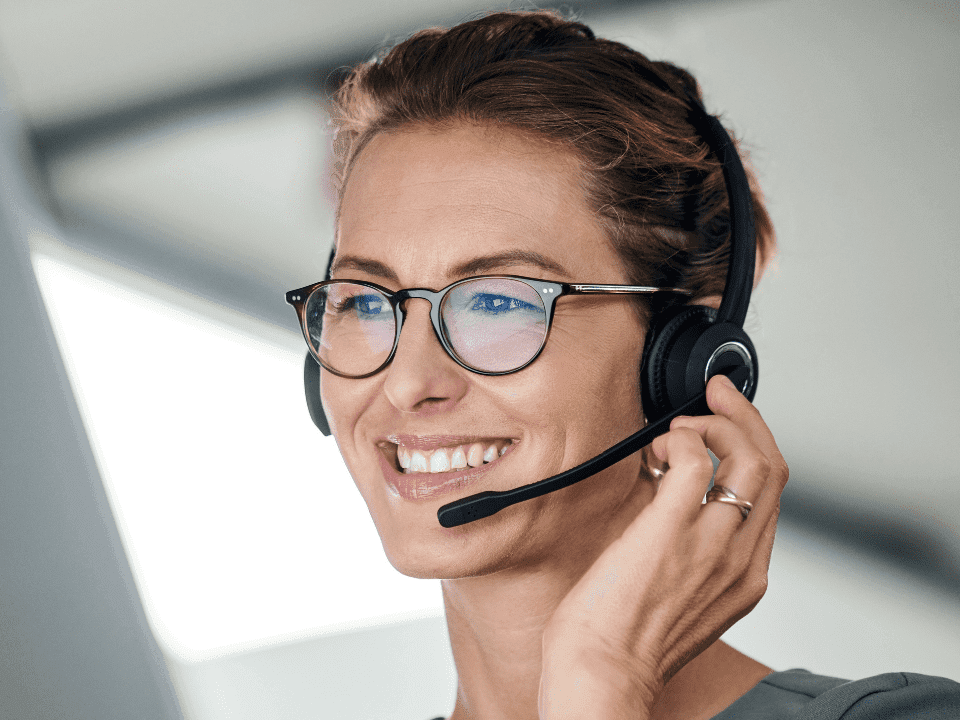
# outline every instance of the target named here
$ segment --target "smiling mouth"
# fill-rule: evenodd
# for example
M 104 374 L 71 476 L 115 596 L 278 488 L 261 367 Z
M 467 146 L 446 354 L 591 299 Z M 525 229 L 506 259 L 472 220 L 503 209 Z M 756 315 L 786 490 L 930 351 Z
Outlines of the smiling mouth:
M 380 444 L 380 448 L 391 462 L 397 472 L 408 475 L 413 474 L 438 474 L 485 466 L 493 463 L 505 454 L 514 443 L 513 439 L 501 438 L 428 449 L 408 447 L 402 444 L 387 441 Z

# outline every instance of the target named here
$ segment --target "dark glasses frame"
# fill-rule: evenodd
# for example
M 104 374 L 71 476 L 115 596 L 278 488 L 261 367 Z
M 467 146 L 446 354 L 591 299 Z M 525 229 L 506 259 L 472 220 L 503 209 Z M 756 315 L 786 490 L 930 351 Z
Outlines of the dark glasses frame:
M 402 303 L 409 299 L 426 299 L 431 305 L 430 317 L 435 335 L 448 355 L 459 365 L 470 372 L 488 376 L 497 376 L 515 373 L 525 368 L 538 358 L 546 344 L 552 325 L 554 304 L 560 296 L 584 294 L 643 294 L 666 293 L 690 295 L 691 291 L 674 288 L 663 288 L 644 286 L 597 284 L 572 284 L 511 275 L 483 275 L 461 279 L 438 291 L 422 288 L 409 288 L 393 291 L 373 282 L 349 279 L 327 280 L 286 292 L 285 301 L 295 308 L 306 343 L 312 356 L 326 370 L 341 377 L 356 379 L 366 378 L 379 373 L 392 361 L 398 346 L 405 315 Z M 457 286 L 474 281 L 489 279 L 509 279 L 523 282 L 536 292 L 543 302 L 545 313 L 546 330 L 542 343 L 534 355 L 524 364 L 514 369 L 503 371 L 484 371 L 470 366 L 463 361 L 449 343 L 441 327 L 440 310 L 445 296 Z M 360 375 L 349 375 L 330 368 L 319 356 L 312 344 L 307 326 L 306 307 L 311 295 L 319 289 L 337 283 L 347 283 L 372 288 L 385 296 L 393 309 L 396 329 L 393 346 L 386 360 L 376 370 Z

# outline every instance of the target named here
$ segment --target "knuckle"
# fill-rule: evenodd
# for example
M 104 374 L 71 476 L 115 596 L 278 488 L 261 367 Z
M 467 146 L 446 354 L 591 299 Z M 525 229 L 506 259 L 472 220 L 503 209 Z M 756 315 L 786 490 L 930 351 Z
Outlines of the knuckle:
M 768 578 L 765 572 L 751 579 L 748 588 L 748 596 L 754 604 L 758 603 L 764 596 L 768 588 Z
M 786 462 L 782 456 L 778 456 L 773 462 L 773 467 L 772 471 L 779 482 L 781 487 L 785 486 L 789 478 L 789 468 Z
M 765 478 L 770 475 L 772 468 L 770 460 L 765 456 L 758 452 L 749 454 L 751 455 L 746 459 L 746 472 L 751 475 Z
M 705 454 L 699 454 L 691 460 L 691 469 L 699 475 L 708 476 L 712 476 L 714 471 L 714 467 L 710 458 Z
M 744 578 L 737 586 L 735 592 L 736 602 L 742 609 L 745 614 L 755 608 L 766 594 L 768 583 L 766 574 L 762 573 L 752 577 Z
M 672 430 L 668 433 L 671 449 L 675 452 L 697 454 L 705 450 L 705 446 L 699 433 L 694 429 L 687 427 L 679 427 Z
M 686 426 L 681 426 L 673 429 L 670 433 L 671 438 L 677 443 L 683 445 L 696 442 L 700 439 L 699 434 L 691 428 Z

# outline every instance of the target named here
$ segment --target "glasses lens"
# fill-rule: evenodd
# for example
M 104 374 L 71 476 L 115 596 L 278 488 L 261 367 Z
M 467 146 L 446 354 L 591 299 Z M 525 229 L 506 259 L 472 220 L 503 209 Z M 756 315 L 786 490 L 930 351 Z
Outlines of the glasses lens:
M 325 366 L 339 373 L 350 376 L 361 376 L 375 371 L 386 361 L 393 347 L 395 336 L 395 315 L 387 297 L 374 288 L 347 282 L 337 282 L 315 290 L 308 299 L 305 310 L 308 334 L 314 351 Z
M 471 368 L 486 372 L 505 372 L 519 368 L 529 362 L 541 350 L 547 333 L 546 310 L 538 292 L 525 282 L 504 278 L 474 280 L 455 286 L 445 297 L 440 310 L 443 331 L 449 343 L 460 359 Z

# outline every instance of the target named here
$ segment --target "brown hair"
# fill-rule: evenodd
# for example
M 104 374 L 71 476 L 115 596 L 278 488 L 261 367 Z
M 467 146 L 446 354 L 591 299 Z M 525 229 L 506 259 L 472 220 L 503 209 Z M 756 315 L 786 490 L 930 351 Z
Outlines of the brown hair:
M 588 27 L 549 11 L 495 13 L 447 29 L 424 30 L 350 71 L 334 98 L 334 180 L 339 200 L 356 156 L 375 135 L 413 124 L 432 125 L 466 122 L 510 128 L 569 148 L 580 160 L 586 198 L 595 210 L 632 284 L 680 287 L 692 291 L 695 298 L 722 294 L 730 250 L 730 216 L 721 166 L 689 122 L 689 94 L 702 98 L 697 81 L 687 72 L 667 62 L 656 62 L 620 43 L 596 38 Z M 748 170 L 753 198 L 759 264 L 756 277 L 775 249 L 774 231 L 753 175 Z M 649 307 L 641 302 L 638 309 L 645 324 Z

